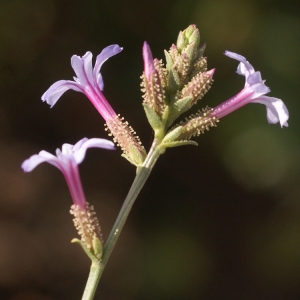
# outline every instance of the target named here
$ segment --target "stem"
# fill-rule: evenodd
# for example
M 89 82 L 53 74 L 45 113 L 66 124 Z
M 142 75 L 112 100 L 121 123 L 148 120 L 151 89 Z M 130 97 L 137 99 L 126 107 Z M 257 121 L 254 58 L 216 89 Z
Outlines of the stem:
M 149 176 L 155 164 L 161 153 L 160 149 L 155 140 L 142 166 L 138 170 L 135 178 L 124 202 L 117 218 L 112 229 L 104 246 L 102 259 L 101 262 L 92 261 L 91 269 L 89 275 L 85 290 L 83 295 L 82 300 L 92 300 L 94 296 L 95 292 L 101 276 L 109 258 L 118 239 L 129 214 L 134 203 L 139 193 L 143 187 Z
M 84 292 L 83 297 L 82 295 L 82 300 L 92 300 L 96 291 L 99 280 L 100 280 L 101 266 L 100 262 L 98 262 L 92 261 L 92 262 L 89 275 Z
M 117 218 L 113 227 L 105 244 L 103 251 L 103 255 L 101 263 L 102 267 L 100 277 L 106 264 L 117 241 L 129 214 L 132 207 L 139 193 L 143 187 L 151 172 L 153 167 L 157 160 L 160 155 L 160 152 L 158 148 L 156 148 L 156 143 L 154 142 L 142 166 L 138 170 L 135 178 L 130 189 Z

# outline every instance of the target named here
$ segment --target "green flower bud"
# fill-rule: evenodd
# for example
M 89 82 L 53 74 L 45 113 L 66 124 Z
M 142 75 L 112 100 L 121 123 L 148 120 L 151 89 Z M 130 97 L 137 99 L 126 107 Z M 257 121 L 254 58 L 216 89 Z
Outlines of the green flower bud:
M 180 32 L 178 37 L 176 45 L 177 45 L 179 51 L 182 52 L 190 43 L 194 43 L 196 48 L 199 46 L 200 42 L 200 33 L 196 25 L 190 25 L 188 28 L 183 31 Z

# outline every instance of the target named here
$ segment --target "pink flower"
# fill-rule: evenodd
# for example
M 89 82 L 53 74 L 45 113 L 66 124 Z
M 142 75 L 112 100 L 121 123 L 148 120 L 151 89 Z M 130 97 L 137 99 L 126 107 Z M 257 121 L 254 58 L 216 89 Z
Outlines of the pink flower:
M 89 99 L 104 119 L 108 128 L 110 136 L 111 133 L 114 137 L 114 142 L 121 147 L 124 153 L 124 156 L 135 165 L 141 165 L 146 156 L 146 152 L 140 142 L 139 138 L 135 136 L 135 131 L 120 117 L 115 112 L 106 99 L 102 92 L 104 87 L 102 76 L 100 72 L 100 68 L 105 61 L 112 56 L 117 54 L 122 51 L 122 48 L 117 45 L 112 45 L 103 49 L 101 53 L 97 56 L 94 68 L 92 66 L 92 53 L 88 52 L 82 57 L 75 55 L 72 56 L 71 60 L 71 64 L 75 72 L 77 77 L 74 77 L 74 81 L 62 80 L 55 82 L 42 96 L 42 100 L 47 102 L 52 107 L 56 103 L 63 93 L 70 89 L 84 93 Z
M 77 77 L 74 77 L 74 81 L 64 80 L 60 80 L 54 83 L 42 96 L 42 100 L 47 102 L 52 107 L 56 103 L 63 93 L 70 89 L 84 93 L 102 116 L 106 122 L 116 117 L 116 114 L 104 96 L 102 92 L 104 88 L 104 85 L 100 69 L 102 65 L 108 58 L 121 52 L 123 48 L 122 48 L 117 45 L 112 45 L 103 49 L 101 53 L 97 56 L 94 68 L 92 66 L 92 53 L 88 52 L 82 57 L 75 55 L 72 56 L 71 61 L 72 68 L 73 68 Z
M 268 122 L 274 124 L 280 122 L 281 127 L 288 126 L 287 121 L 289 117 L 289 113 L 287 108 L 281 99 L 265 96 L 264 95 L 270 92 L 270 89 L 264 84 L 264 80 L 262 80 L 260 71 L 255 71 L 252 65 L 247 61 L 245 57 L 230 51 L 225 51 L 225 55 L 234 59 L 241 61 L 237 69 L 237 73 L 241 75 L 245 76 L 245 87 L 236 95 L 214 108 L 214 109 L 210 116 L 216 116 L 219 118 L 221 118 L 249 103 L 260 103 L 265 105 L 267 110 L 267 118 Z
M 21 167 L 25 172 L 29 172 L 33 170 L 36 166 L 43 162 L 47 162 L 58 168 L 62 172 L 64 176 L 70 191 L 74 204 L 79 206 L 84 212 L 86 208 L 86 201 L 81 182 L 78 166 L 83 160 L 87 149 L 92 147 L 110 149 L 114 149 L 114 144 L 110 141 L 104 139 L 94 138 L 91 139 L 83 138 L 74 145 L 68 144 L 63 144 L 62 150 L 58 149 L 56 151 L 56 156 L 55 156 L 44 150 L 32 156 L 28 159 L 23 162 Z

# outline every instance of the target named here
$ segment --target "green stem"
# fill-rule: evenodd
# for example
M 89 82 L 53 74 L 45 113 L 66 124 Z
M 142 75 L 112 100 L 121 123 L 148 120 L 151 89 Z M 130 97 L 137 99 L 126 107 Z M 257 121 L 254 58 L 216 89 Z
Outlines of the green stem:
M 87 282 L 82 299 L 83 300 L 92 300 L 96 291 L 98 285 L 99 279 L 100 281 L 101 266 L 100 262 L 98 262 L 92 261 L 92 262 L 89 275 Z
M 124 225 L 126 221 L 130 211 L 139 193 L 143 187 L 151 172 L 153 167 L 157 160 L 160 155 L 160 150 L 156 147 L 156 143 L 154 142 L 150 151 L 146 158 L 144 163 L 138 170 L 135 178 L 121 209 L 113 227 L 105 244 L 103 251 L 103 255 L 101 263 L 102 267 L 101 274 L 105 266 L 118 239 Z
M 134 180 L 121 209 L 112 229 L 104 246 L 102 260 L 98 263 L 92 260 L 92 265 L 87 283 L 82 300 L 92 300 L 94 296 L 95 292 L 101 276 L 109 258 L 118 239 L 129 214 L 134 203 L 139 193 L 143 187 L 149 176 L 157 160 L 161 154 L 161 151 L 155 140 L 142 166 L 138 168 L 135 179 Z

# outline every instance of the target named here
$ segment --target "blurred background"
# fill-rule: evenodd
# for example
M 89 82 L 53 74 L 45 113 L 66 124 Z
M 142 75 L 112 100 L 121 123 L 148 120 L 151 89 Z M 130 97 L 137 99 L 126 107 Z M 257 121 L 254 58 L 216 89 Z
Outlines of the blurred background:
M 102 68 L 105 85 L 104 93 L 116 111 L 124 117 L 138 133 L 145 147 L 149 150 L 153 136 L 141 106 L 140 76 L 143 70 L 141 48 L 145 39 L 150 44 L 155 58 L 164 59 L 163 51 L 176 42 L 178 32 L 195 23 L 201 31 L 201 43 L 207 43 L 206 53 L 209 68 L 216 68 L 212 89 L 198 104 L 194 111 L 207 105 L 213 107 L 240 91 L 244 85 L 244 77 L 235 74 L 238 63 L 222 54 L 226 49 L 244 55 L 262 75 L 271 89 L 270 96 L 282 98 L 290 111 L 289 127 L 281 129 L 279 125 L 267 125 L 265 106 L 251 104 L 222 119 L 217 127 L 197 138 L 198 147 L 187 146 L 170 149 L 161 157 L 134 206 L 120 239 L 103 275 L 95 299 L 189 299 L 218 300 L 300 299 L 300 121 L 295 112 L 299 111 L 300 20 L 299 1 L 246 0 L 167 0 L 163 1 L 113 0 L 60 1 L 56 0 L 0 0 L 0 300 L 50 300 L 81 299 L 90 266 L 89 260 L 78 246 L 70 243 L 71 238 L 77 237 L 69 210 L 72 202 L 62 174 L 50 165 L 44 163 L 31 173 L 25 175 L 20 167 L 23 160 L 43 149 L 52 153 L 65 142 L 73 144 L 83 137 L 96 137 L 107 138 L 102 118 L 83 94 L 68 90 L 52 109 L 39 99 L 51 84 L 60 79 L 71 79 L 75 75 L 70 64 L 72 54 L 83 55 L 89 50 L 96 56 L 105 46 L 116 43 L 125 48 L 122 53 L 108 60 Z M 106 239 L 135 175 L 135 168 L 120 156 L 122 152 L 91 149 L 80 167 L 83 184 L 88 201 L 95 206 Z

